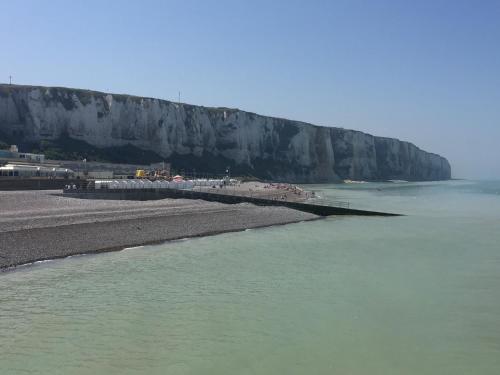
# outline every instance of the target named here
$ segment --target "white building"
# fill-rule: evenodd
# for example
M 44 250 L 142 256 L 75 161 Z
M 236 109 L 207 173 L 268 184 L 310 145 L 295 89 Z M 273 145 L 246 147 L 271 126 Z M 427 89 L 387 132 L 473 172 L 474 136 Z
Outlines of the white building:
M 74 173 L 71 169 L 38 165 L 16 164 L 10 163 L 0 168 L 0 176 L 5 177 L 35 177 L 66 178 L 74 177 Z

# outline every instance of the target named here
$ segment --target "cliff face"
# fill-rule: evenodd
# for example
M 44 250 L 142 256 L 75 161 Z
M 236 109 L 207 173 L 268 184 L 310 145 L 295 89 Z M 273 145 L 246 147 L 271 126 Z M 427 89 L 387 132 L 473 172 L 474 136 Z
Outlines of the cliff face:
M 412 144 L 394 139 L 377 137 L 357 131 L 317 126 L 301 122 L 264 116 L 234 109 L 201 107 L 155 99 L 63 88 L 0 85 L 0 133 L 29 142 L 38 142 L 44 139 L 56 139 L 64 135 L 102 148 L 130 144 L 143 149 L 156 152 L 167 160 L 184 157 L 191 160 L 216 158 L 231 164 L 234 168 L 251 173 L 258 177 L 299 182 L 323 182 L 344 179 L 367 180 L 401 179 L 408 180 L 438 180 L 450 178 L 451 170 L 448 161 L 441 156 L 423 151 Z

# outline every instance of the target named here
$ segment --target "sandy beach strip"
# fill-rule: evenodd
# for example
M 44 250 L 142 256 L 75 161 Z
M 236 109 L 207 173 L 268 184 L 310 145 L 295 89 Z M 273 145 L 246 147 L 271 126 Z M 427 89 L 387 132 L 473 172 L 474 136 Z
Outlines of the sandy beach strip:
M 161 242 L 183 238 L 204 236 L 227 232 L 318 219 L 315 215 L 282 207 L 260 207 L 249 204 L 229 205 L 199 200 L 167 199 L 156 201 L 127 201 L 93 200 L 69 198 L 58 195 L 61 191 L 22 191 L 6 192 L 0 191 L 0 270 L 36 261 L 65 257 L 71 255 L 118 250 L 123 248 Z

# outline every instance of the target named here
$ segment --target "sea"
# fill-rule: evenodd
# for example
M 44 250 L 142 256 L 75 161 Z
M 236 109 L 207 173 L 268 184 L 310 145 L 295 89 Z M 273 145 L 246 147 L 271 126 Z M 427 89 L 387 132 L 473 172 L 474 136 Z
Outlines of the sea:
M 401 182 L 303 186 L 327 201 L 348 201 L 351 207 L 405 214 L 398 217 L 371 217 L 345 216 L 128 249 L 111 253 L 78 256 L 35 264 L 0 273 L 0 374 L 340 374 L 345 375 L 500 374 L 500 181 L 454 181 L 411 183 Z

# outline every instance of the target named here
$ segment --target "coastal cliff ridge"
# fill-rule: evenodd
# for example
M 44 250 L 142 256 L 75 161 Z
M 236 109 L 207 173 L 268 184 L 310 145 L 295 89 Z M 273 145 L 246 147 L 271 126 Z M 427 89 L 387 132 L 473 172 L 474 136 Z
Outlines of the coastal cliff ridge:
M 69 88 L 13 85 L 1 84 L 0 89 L 0 140 L 32 145 L 64 139 L 79 141 L 99 149 L 126 147 L 130 146 L 153 153 L 160 159 L 171 161 L 174 167 L 183 168 L 191 166 L 199 171 L 220 172 L 220 168 L 230 166 L 233 173 L 250 175 L 264 179 L 302 183 L 338 182 L 344 179 L 377 181 L 394 179 L 413 181 L 444 180 L 452 178 L 450 163 L 442 156 L 424 151 L 411 143 L 392 138 L 378 137 L 358 131 L 334 127 L 318 126 L 304 122 L 260 115 L 236 109 L 204 107 L 158 99 Z

